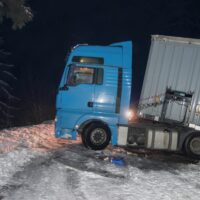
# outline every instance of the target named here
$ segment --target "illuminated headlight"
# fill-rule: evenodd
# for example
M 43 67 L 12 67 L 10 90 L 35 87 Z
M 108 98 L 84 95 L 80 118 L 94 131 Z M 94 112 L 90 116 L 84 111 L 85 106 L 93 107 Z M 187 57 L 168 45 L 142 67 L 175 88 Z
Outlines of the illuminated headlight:
M 125 114 L 126 118 L 129 120 L 133 119 L 134 115 L 134 112 L 132 110 L 128 110 Z
M 79 127 L 79 125 L 76 125 L 75 127 L 76 131 Z
M 54 121 L 57 122 L 57 118 L 56 116 Z
M 197 104 L 196 107 L 196 113 L 200 113 L 200 104 Z

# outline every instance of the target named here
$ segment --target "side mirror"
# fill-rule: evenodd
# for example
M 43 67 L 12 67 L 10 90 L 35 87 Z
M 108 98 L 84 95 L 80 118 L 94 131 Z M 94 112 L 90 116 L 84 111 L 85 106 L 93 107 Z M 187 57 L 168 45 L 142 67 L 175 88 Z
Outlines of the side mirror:
M 65 86 L 59 88 L 59 90 L 68 90 L 69 88 L 67 84 L 63 85 Z

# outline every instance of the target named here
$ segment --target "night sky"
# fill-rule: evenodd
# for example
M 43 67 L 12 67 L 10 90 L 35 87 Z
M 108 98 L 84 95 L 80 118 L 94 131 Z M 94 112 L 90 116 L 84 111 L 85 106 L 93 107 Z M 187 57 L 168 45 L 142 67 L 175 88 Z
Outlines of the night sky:
M 200 38 L 200 14 L 199 16 L 200 2 L 197 0 L 116 0 L 111 1 L 99 0 L 77 0 L 69 1 L 65 0 L 53 1 L 29 0 L 28 3 L 32 9 L 34 16 L 33 21 L 28 24 L 21 30 L 13 31 L 9 20 L 4 20 L 4 22 L 0 27 L 0 35 L 4 40 L 4 48 L 12 54 L 6 60 L 15 66 L 12 71 L 17 80 L 10 83 L 14 87 L 13 94 L 21 100 L 15 102 L 16 110 L 14 112 L 15 117 L 13 121 L 13 125 L 18 125 L 36 123 L 49 119 L 53 119 L 55 114 L 55 97 L 58 86 L 64 67 L 66 57 L 72 46 L 81 43 L 104 45 L 116 42 L 131 40 L 133 41 L 133 80 L 132 103 L 137 104 L 139 97 L 146 65 L 151 38 L 151 34 L 158 34 L 196 38 Z

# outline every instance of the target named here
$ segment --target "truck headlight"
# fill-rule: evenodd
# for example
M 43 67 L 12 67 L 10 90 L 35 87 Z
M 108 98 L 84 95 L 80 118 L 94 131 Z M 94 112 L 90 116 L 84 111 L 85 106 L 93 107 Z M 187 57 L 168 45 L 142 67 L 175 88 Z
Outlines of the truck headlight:
M 195 109 L 196 113 L 200 113 L 200 104 L 197 104 L 196 107 L 196 111 Z
M 133 110 L 128 110 L 125 114 L 125 115 L 128 120 L 132 120 L 134 117 L 135 116 Z

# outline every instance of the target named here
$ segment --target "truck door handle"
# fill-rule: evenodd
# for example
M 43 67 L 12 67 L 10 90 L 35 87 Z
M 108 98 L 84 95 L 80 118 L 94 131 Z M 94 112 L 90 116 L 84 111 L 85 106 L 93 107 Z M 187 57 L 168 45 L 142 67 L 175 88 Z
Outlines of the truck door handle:
M 87 103 L 88 107 L 93 107 L 94 104 L 95 103 L 90 101 Z

